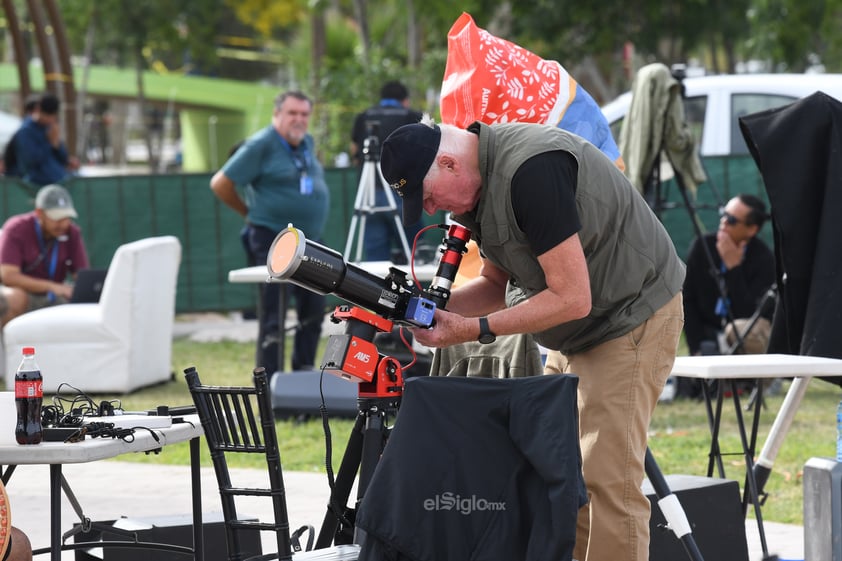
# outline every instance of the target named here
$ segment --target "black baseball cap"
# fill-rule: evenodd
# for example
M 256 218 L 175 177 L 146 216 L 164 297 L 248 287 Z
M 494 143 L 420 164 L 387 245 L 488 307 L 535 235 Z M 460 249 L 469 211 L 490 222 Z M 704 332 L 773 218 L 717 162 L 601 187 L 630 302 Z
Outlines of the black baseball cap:
M 403 199 L 403 222 L 406 227 L 415 224 L 421 219 L 423 208 L 423 181 L 437 154 L 441 138 L 441 131 L 438 126 L 418 123 L 401 126 L 389 135 L 384 142 L 381 150 L 380 165 L 384 177 L 394 191 Z

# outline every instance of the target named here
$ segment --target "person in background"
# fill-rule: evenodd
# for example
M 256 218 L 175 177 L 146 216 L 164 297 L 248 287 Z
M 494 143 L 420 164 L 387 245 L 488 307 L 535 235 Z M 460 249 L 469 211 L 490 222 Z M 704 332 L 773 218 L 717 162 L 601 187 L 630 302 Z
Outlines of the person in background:
M 410 108 L 408 89 L 399 81 L 389 81 L 381 87 L 379 103 L 358 114 L 355 119 L 352 130 L 351 156 L 361 171 L 366 160 L 363 151 L 366 139 L 372 136 L 377 139 L 375 161 L 379 161 L 379 148 L 387 137 L 400 126 L 419 122 L 423 114 Z M 405 260 L 393 216 L 387 213 L 379 213 L 367 216 L 364 243 L 364 259 L 372 261 L 391 261 L 405 264 Z M 377 181 L 375 187 L 375 207 L 384 207 L 389 203 L 381 181 Z M 404 233 L 411 250 L 415 236 L 423 226 L 420 219 L 417 223 L 404 227 Z M 397 212 L 400 217 L 402 206 L 400 199 L 396 197 Z
M 10 177 L 20 177 L 21 175 L 17 165 L 17 156 L 14 142 L 20 128 L 9 140 L 4 150 L 2 169 L 0 173 Z M 25 119 L 33 114 L 38 108 L 40 96 L 32 94 L 25 100 L 23 118 Z
M 573 373 L 578 376 L 579 430 L 583 472 L 588 498 L 579 497 L 577 525 L 573 558 L 582 561 L 646 561 L 649 557 L 650 504 L 642 489 L 649 422 L 674 361 L 683 322 L 681 296 L 684 268 L 664 227 L 616 165 L 588 141 L 555 126 L 520 123 L 492 125 L 476 122 L 463 129 L 450 125 L 438 126 L 426 119 L 422 123 L 402 126 L 384 141 L 380 166 L 389 185 L 403 198 L 404 223 L 415 223 L 423 212 L 453 211 L 453 220 L 470 228 L 484 257 L 480 276 L 452 291 L 446 310 L 437 309 L 431 329 L 411 329 L 420 344 L 438 348 L 474 340 L 488 345 L 500 335 L 530 333 L 549 350 L 545 373 Z
M 313 102 L 302 92 L 290 91 L 277 96 L 270 125 L 249 137 L 211 178 L 210 188 L 219 199 L 245 219 L 248 230 L 244 235 L 256 263 L 266 264 L 271 245 L 279 233 L 291 224 L 305 233 L 308 239 L 320 241 L 327 221 L 329 206 L 329 194 L 322 167 L 316 157 L 313 138 L 307 133 Z M 261 284 L 260 301 L 260 329 L 261 335 L 259 365 L 274 373 L 285 366 L 278 363 L 278 345 L 281 340 L 284 322 L 279 313 L 280 290 L 284 289 L 294 298 L 298 320 L 292 356 L 292 370 L 313 369 L 325 308 L 325 297 L 297 285 L 276 283 Z M 244 188 L 244 198 L 238 193 L 237 186 Z
M 742 335 L 748 326 L 749 319 L 757 310 L 768 290 L 775 283 L 775 262 L 772 250 L 758 237 L 767 217 L 765 204 L 758 197 L 748 194 L 739 194 L 730 200 L 722 211 L 718 230 L 693 240 L 687 258 L 687 273 L 684 284 L 685 333 L 690 355 L 702 354 L 703 341 L 711 341 L 719 351 L 719 333 L 725 334 L 729 345 L 735 341 L 734 328 Z M 744 336 L 744 354 L 765 353 L 771 329 L 771 305 L 769 310 L 763 310 L 749 333 Z M 727 320 L 729 307 L 734 320 L 733 325 Z M 708 255 L 714 260 L 711 264 Z
M 685 335 L 690 355 L 717 354 L 729 351 L 736 342 L 735 329 L 740 335 L 743 345 L 733 351 L 738 354 L 761 354 L 766 352 L 771 331 L 771 320 L 774 309 L 774 300 L 767 300 L 763 306 L 765 296 L 775 282 L 775 260 L 772 251 L 758 236 L 767 218 L 766 207 L 762 200 L 751 194 L 739 194 L 731 199 L 722 210 L 718 230 L 695 239 L 692 243 L 686 261 L 687 273 L 684 284 Z M 676 396 L 694 398 L 700 397 L 703 385 L 698 380 L 678 377 Z M 755 311 L 759 314 L 748 332 Z
M 46 93 L 39 99 L 37 109 L 28 117 L 24 121 L 14 138 L 13 148 L 15 152 L 17 173 L 26 181 L 39 186 L 60 183 L 68 178 L 72 170 L 79 169 L 78 159 L 69 157 L 64 143 L 61 139 L 61 131 L 59 123 L 59 112 L 60 102 L 54 94 Z
M 89 260 L 80 228 L 72 221 L 78 217 L 70 193 L 61 185 L 48 185 L 40 189 L 36 195 L 34 211 L 13 216 L 7 219 L 0 233 L 0 276 L 2 280 L 5 312 L 2 317 L 3 324 L 22 313 L 57 304 L 68 303 L 74 287 L 70 283 L 78 270 L 90 267 Z

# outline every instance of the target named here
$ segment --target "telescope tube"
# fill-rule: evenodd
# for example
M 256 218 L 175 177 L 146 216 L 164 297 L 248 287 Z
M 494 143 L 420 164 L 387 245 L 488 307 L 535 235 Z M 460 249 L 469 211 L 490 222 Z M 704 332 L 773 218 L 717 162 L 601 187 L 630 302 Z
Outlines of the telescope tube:
M 412 291 L 393 280 L 381 278 L 345 261 L 340 253 L 316 242 L 309 241 L 301 230 L 290 225 L 279 234 L 270 248 L 267 265 L 270 277 L 292 283 L 320 294 L 334 294 L 351 303 L 390 319 L 403 319 Z

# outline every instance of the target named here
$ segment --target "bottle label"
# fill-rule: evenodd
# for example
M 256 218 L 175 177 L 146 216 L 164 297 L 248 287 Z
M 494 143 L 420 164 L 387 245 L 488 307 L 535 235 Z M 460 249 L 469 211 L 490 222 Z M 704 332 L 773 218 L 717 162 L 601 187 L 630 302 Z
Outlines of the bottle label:
M 42 390 L 43 386 L 42 380 L 27 380 L 23 381 L 15 381 L 15 398 L 42 398 L 43 394 Z

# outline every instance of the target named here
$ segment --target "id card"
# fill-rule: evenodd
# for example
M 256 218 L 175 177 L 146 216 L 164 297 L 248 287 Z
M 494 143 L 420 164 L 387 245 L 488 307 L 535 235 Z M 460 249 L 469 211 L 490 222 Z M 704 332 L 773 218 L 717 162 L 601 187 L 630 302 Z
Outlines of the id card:
M 312 194 L 313 190 L 313 180 L 306 173 L 302 173 L 300 177 L 300 193 L 303 195 L 308 195 Z

